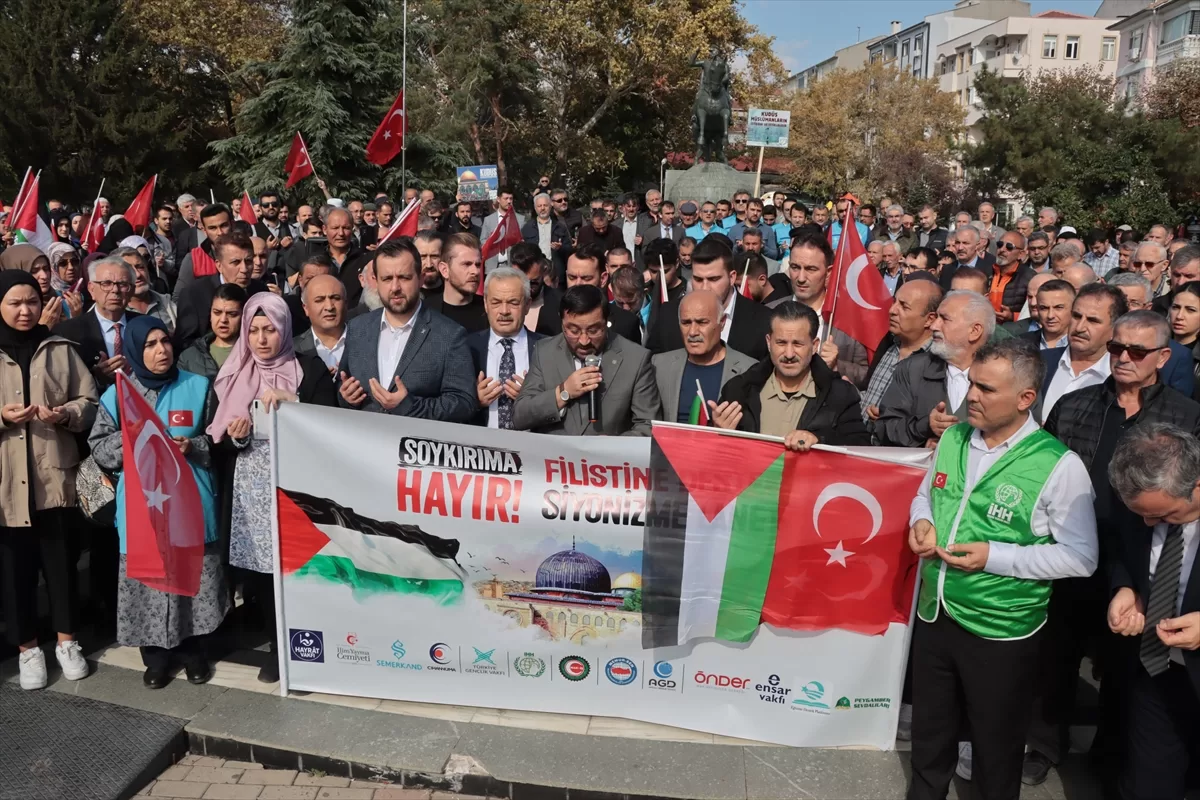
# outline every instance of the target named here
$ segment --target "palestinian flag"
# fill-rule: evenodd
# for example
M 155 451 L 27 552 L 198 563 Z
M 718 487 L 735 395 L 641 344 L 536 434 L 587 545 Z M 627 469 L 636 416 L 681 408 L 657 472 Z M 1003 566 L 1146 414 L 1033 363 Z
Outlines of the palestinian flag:
M 705 637 L 740 643 L 751 639 L 761 622 L 788 629 L 816 630 L 838 628 L 866 634 L 883 634 L 892 622 L 907 624 L 912 608 L 918 560 L 907 547 L 908 510 L 925 472 L 919 467 L 821 450 L 799 453 L 786 450 L 780 441 L 736 436 L 715 429 L 655 423 L 652 438 L 651 473 L 663 477 L 652 487 L 644 536 L 643 565 L 643 648 L 670 647 Z M 886 448 L 849 448 L 863 453 Z
M 696 383 L 697 393 L 692 402 L 689 412 L 689 424 L 707 427 L 711 424 L 707 403 L 703 393 L 702 387 L 700 382 L 697 378 Z
M 278 489 L 281 566 L 284 575 L 304 576 L 350 586 L 357 594 L 391 594 L 424 595 L 443 605 L 455 602 L 461 597 L 465 574 L 455 560 L 460 542 L 431 535 L 417 526 L 371 519 L 331 500 L 294 491 Z
M 20 204 L 15 213 L 15 219 L 10 221 L 10 227 L 14 233 L 14 240 L 19 243 L 30 243 L 45 253 L 54 242 L 55 238 L 47 223 L 40 214 L 39 187 L 39 178 L 34 178 L 25 195 L 17 200 Z

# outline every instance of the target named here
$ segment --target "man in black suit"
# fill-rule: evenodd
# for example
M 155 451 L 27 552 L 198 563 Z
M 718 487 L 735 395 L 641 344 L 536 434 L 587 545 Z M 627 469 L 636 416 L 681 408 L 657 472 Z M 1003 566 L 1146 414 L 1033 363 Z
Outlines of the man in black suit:
M 210 313 L 212 301 L 218 287 L 223 283 L 234 283 L 245 289 L 248 297 L 268 289 L 263 282 L 251 279 L 253 246 L 248 236 L 238 233 L 227 233 L 217 239 L 213 247 L 218 273 L 197 279 L 181 296 L 178 303 L 178 319 L 176 331 L 176 339 L 181 349 L 208 333 L 211 328 Z
M 130 265 L 119 257 L 102 258 L 90 265 L 88 288 L 94 302 L 93 307 L 85 312 L 62 321 L 54 329 L 54 333 L 71 341 L 79 355 L 91 370 L 101 392 L 114 383 L 116 373 L 128 366 L 123 351 L 127 321 L 141 315 L 125 309 L 137 280 Z
M 214 257 L 213 246 L 218 237 L 230 232 L 232 228 L 232 213 L 228 206 L 219 203 L 206 206 L 200 211 L 200 221 L 197 227 L 204 237 L 191 245 L 180 256 L 177 249 L 177 259 L 176 263 L 179 267 L 172 297 L 178 304 L 185 290 L 200 277 L 206 277 L 206 274 L 196 275 L 196 260 Z
M 255 236 L 261 238 L 266 242 L 269 249 L 273 251 L 282 251 L 291 246 L 293 240 L 289 227 L 280 221 L 280 201 L 276 192 L 265 192 L 260 197 L 261 216 L 254 228 Z
M 1196 721 L 1200 716 L 1200 580 L 1194 555 L 1200 509 L 1200 446 L 1192 432 L 1166 423 L 1143 423 L 1128 430 L 1117 444 L 1107 471 L 1114 490 L 1131 513 L 1121 517 L 1116 561 L 1113 566 L 1107 620 L 1112 632 L 1135 640 L 1128 663 L 1127 726 L 1128 755 L 1120 784 L 1121 796 L 1130 800 L 1184 797 L 1190 758 L 1200 743 Z
M 952 278 L 956 270 L 963 267 L 974 267 L 981 270 L 986 275 L 992 275 L 996 257 L 986 252 L 986 245 L 978 229 L 971 225 L 964 225 L 956 229 L 949 246 L 956 256 L 958 262 L 942 269 L 939 278 L 944 291 L 950 291 Z
M 761 360 L 768 355 L 767 339 L 770 329 L 770 314 L 760 305 L 740 295 L 734 285 L 733 254 L 729 248 L 716 239 L 711 240 L 707 238 L 695 246 L 692 256 L 692 289 L 706 289 L 712 291 L 720 298 L 724 312 L 727 316 L 722 339 L 728 346 L 756 360 Z M 657 311 L 654 325 L 650 331 L 646 346 L 655 354 L 664 353 L 684 347 L 678 320 L 679 300 L 674 300 Z
M 598 242 L 581 246 L 568 257 L 566 283 L 567 289 L 577 285 L 592 285 L 602 289 L 606 286 L 607 276 L 602 267 L 604 252 Z M 610 332 L 618 334 L 634 344 L 641 344 L 641 327 L 637 316 L 614 305 L 609 311 L 607 324 Z M 562 332 L 560 307 L 561 293 L 546 297 L 535 331 L 546 336 L 556 336 Z
M 512 405 L 518 395 L 528 369 L 535 342 L 545 337 L 535 332 L 527 331 L 523 323 L 530 301 L 530 286 L 527 277 L 517 269 L 501 266 L 489 273 L 485 280 L 484 299 L 489 328 L 470 334 L 467 339 L 477 373 L 476 391 L 480 409 L 473 421 L 478 426 L 512 430 Z
M 345 289 L 340 280 L 326 271 L 311 276 L 299 296 L 303 298 L 303 310 L 310 324 L 308 329 L 293 338 L 294 349 L 298 353 L 307 353 L 320 358 L 331 372 L 335 374 L 344 352 L 346 324 L 345 307 Z
M 565 273 L 566 261 L 572 249 L 571 235 L 565 223 L 552 216 L 549 195 L 540 194 L 534 198 L 535 216 L 527 220 L 521 228 L 522 237 L 524 242 L 537 245 L 552 265 L 555 278 L 560 280 Z

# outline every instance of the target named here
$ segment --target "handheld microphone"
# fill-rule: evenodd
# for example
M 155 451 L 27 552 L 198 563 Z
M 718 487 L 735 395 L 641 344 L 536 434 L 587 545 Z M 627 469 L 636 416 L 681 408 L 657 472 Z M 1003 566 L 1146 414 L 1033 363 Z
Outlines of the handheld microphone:
M 587 394 L 589 421 L 594 424 L 597 420 L 595 391 L 593 390 Z M 600 368 L 602 361 L 600 356 L 595 354 L 591 354 L 584 357 L 584 366 L 589 367 L 595 367 Z

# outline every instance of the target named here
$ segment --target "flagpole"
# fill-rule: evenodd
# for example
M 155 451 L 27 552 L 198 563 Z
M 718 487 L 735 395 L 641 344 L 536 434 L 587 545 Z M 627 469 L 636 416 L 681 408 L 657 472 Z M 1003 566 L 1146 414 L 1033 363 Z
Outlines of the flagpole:
M 25 188 L 30 176 L 31 170 L 32 172 L 31 166 L 28 166 L 26 171 L 18 188 L 18 191 L 13 201 L 13 214 L 15 219 L 15 213 L 17 209 L 17 203 L 23 199 L 25 192 Z
M 660 253 L 659 258 L 660 296 L 660 302 L 664 304 L 668 302 L 668 293 L 666 283 L 665 269 L 663 256 Z
M 407 54 L 407 0 L 403 1 L 403 32 L 402 55 L 402 91 L 401 96 L 403 128 L 402 133 L 402 189 L 401 198 L 405 194 L 407 187 L 406 156 L 407 136 L 407 112 L 406 105 L 407 101 L 406 84 Z
M 81 245 L 86 242 L 93 247 L 99 243 L 90 242 L 92 227 L 94 224 L 99 199 L 102 195 L 103 191 L 103 187 L 106 179 L 102 176 L 102 181 L 95 200 L 81 239 Z
M 834 263 L 835 265 L 840 264 L 846 243 L 847 225 L 853 224 L 851 216 L 854 206 L 854 201 L 847 199 L 848 206 L 839 241 Z M 833 327 L 833 321 L 838 298 L 840 294 L 841 276 L 840 271 L 837 276 L 838 279 L 833 289 L 833 300 L 824 338 L 822 344 L 830 338 Z M 827 294 L 829 289 L 827 284 Z

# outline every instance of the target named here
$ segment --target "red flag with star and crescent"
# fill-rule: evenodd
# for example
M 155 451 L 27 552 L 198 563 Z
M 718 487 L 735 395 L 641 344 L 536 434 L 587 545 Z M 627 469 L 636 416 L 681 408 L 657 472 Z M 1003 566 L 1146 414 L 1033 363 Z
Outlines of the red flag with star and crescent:
M 205 546 L 205 513 L 193 471 L 179 447 L 164 427 L 160 418 L 123 373 L 117 373 L 116 390 L 122 432 L 123 470 L 125 488 L 126 576 L 160 591 L 194 597 L 199 590 Z M 179 412 L 172 412 L 171 423 L 185 422 Z
M 878 270 L 872 267 L 858 232 L 853 215 L 854 204 L 849 202 L 833 264 L 825 284 L 831 289 L 822 309 L 826 322 L 862 344 L 867 349 L 869 358 L 889 330 L 889 312 L 892 302 L 892 296 Z
M 383 166 L 399 155 L 403 148 L 407 126 L 403 92 L 400 92 L 391 106 L 366 147 L 366 158 L 371 163 Z
M 283 169 L 288 175 L 285 188 L 290 188 L 306 177 L 315 174 L 308 151 L 301 134 L 297 132 L 294 137 Z

